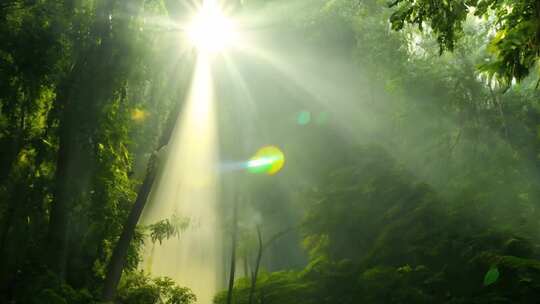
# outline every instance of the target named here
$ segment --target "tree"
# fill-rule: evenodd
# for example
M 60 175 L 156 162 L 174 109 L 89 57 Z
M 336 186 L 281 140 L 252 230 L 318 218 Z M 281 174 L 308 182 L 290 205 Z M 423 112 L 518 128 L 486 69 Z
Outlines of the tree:
M 156 35 L 161 29 L 154 24 L 144 24 L 139 8 L 144 8 L 146 14 L 163 14 L 161 3 L 140 1 L 135 4 L 105 1 L 73 2 L 52 1 L 39 2 L 10 1 L 2 5 L 0 34 L 4 43 L 0 49 L 0 77 L 1 81 L 0 142 L 8 148 L 0 152 L 0 252 L 2 258 L 0 270 L 1 301 L 28 301 L 28 295 L 45 289 L 55 293 L 65 287 L 95 291 L 104 276 L 104 265 L 111 255 L 111 244 L 120 234 L 123 221 L 133 203 L 141 172 L 136 165 L 145 162 L 164 125 L 172 103 L 177 104 L 178 79 L 186 79 L 171 72 L 167 54 L 172 48 L 166 44 L 155 45 L 164 35 Z M 138 239 L 128 250 L 126 268 L 131 271 L 136 265 L 140 243 Z M 61 294 L 66 299 L 71 299 L 69 295 Z M 48 276 L 50 270 L 56 275 Z
M 287 229 L 276 234 L 264 243 L 262 237 L 259 225 L 256 229 L 257 231 L 258 247 L 256 260 L 255 261 L 255 266 L 253 271 L 251 275 L 251 287 L 250 287 L 248 303 L 251 304 L 253 303 L 254 295 L 261 262 L 263 253 L 266 248 L 275 241 L 292 230 L 293 229 Z
M 134 203 L 123 227 L 120 237 L 115 246 L 110 260 L 107 267 L 107 273 L 105 279 L 102 297 L 103 301 L 112 301 L 115 295 L 117 287 L 121 277 L 126 261 L 130 244 L 135 234 L 136 227 L 147 201 L 158 172 L 157 153 L 165 146 L 169 143 L 178 116 L 180 112 L 180 104 L 177 104 L 173 111 L 170 112 L 167 120 L 167 124 L 162 133 L 161 138 L 148 163 L 143 183 L 139 189 Z
M 231 304 L 233 297 L 233 291 L 235 278 L 236 264 L 236 253 L 238 230 L 238 213 L 239 195 L 237 195 L 233 203 L 233 213 L 232 224 L 231 247 L 231 260 L 229 276 L 228 284 L 227 299 L 226 303 Z
M 463 24 L 470 14 L 487 20 L 492 19 L 491 23 L 495 33 L 492 37 L 489 50 L 493 55 L 493 60 L 481 67 L 491 75 L 495 75 L 506 85 L 510 85 L 513 78 L 520 82 L 528 75 L 538 61 L 540 50 L 540 4 L 535 0 L 521 1 L 470 0 L 446 1 L 424 0 L 420 1 L 404 0 L 395 0 L 389 5 L 395 9 L 390 19 L 394 30 L 402 30 L 406 24 L 416 25 L 422 30 L 426 24 L 430 26 L 437 38 L 441 53 L 446 50 L 453 50 L 458 39 L 463 36 Z

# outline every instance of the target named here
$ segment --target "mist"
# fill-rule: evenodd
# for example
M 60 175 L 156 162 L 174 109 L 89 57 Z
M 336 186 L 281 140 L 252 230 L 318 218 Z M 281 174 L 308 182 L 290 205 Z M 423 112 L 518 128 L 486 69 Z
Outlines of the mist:
M 0 14 L 1 36 L 7 45 L 0 47 L 0 140 L 5 147 L 0 154 L 0 303 L 174 303 L 178 304 L 443 303 L 536 303 L 540 290 L 540 225 L 537 208 L 540 197 L 538 54 L 537 3 L 532 1 L 482 4 L 400 0 L 390 3 L 348 0 L 142 1 L 130 4 L 95 1 L 68 4 L 12 0 Z

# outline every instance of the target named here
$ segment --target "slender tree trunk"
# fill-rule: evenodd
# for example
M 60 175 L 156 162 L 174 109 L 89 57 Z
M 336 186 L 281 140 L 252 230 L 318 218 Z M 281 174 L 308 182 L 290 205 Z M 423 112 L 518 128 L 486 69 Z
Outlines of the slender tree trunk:
M 0 256 L 4 257 L 4 250 L 7 240 L 8 233 L 11 227 L 13 219 L 15 212 L 15 205 L 14 201 L 10 199 L 8 203 L 9 205 L 7 210 L 4 216 L 2 226 L 0 233 Z
M 57 106 L 61 111 L 62 115 L 59 121 L 59 144 L 55 176 L 55 187 L 50 215 L 49 228 L 47 239 L 48 255 L 48 265 L 61 279 L 65 278 L 68 250 L 69 215 L 71 211 L 73 202 L 81 195 L 84 189 L 84 183 L 89 179 L 93 156 L 89 144 L 92 136 L 93 122 L 100 117 L 102 107 L 112 95 L 114 91 L 114 74 L 110 72 L 113 61 L 113 49 L 110 16 L 117 0 L 102 0 L 97 3 L 96 13 L 97 19 L 91 28 L 91 37 L 101 39 L 101 44 L 90 46 L 82 51 L 79 58 L 71 70 L 58 94 Z M 79 115 L 85 115 L 87 119 L 82 125 L 78 119 Z
M 537 42 L 538 43 L 540 43 L 540 22 L 537 21 L 540 20 L 540 4 L 537 0 L 535 3 L 536 12 L 537 22 L 536 36 Z M 537 85 L 538 87 L 538 84 Z
M 144 181 L 138 192 L 137 197 L 124 226 L 120 237 L 115 247 L 107 268 L 107 272 L 102 293 L 102 300 L 107 301 L 112 301 L 116 294 L 117 287 L 121 277 L 128 251 L 129 245 L 134 235 L 136 226 L 144 209 L 157 173 L 155 166 L 157 161 L 153 158 L 149 163 Z M 180 103 L 177 103 L 167 119 L 166 126 L 161 136 L 156 152 L 169 142 L 180 110 Z M 181 20 L 185 11 L 183 5 L 187 5 L 187 2 L 181 2 L 170 0 L 166 0 L 165 5 L 171 18 Z
M 3 184 L 8 178 L 11 172 L 11 170 L 21 150 L 22 146 L 22 139 L 19 137 L 22 137 L 22 133 L 17 135 L 13 135 L 13 137 L 6 140 L 2 142 L 5 148 L 0 158 L 1 164 L 0 168 L 3 168 L 0 172 L 0 184 Z
M 70 72 L 59 89 L 56 105 L 62 114 L 59 120 L 59 127 L 58 134 L 59 140 L 54 181 L 53 200 L 51 204 L 49 223 L 46 246 L 47 250 L 46 261 L 50 269 L 63 280 L 65 276 L 68 252 L 67 248 L 68 240 L 67 236 L 72 202 L 80 196 L 83 190 L 83 186 L 89 174 L 90 153 L 89 149 L 83 147 L 86 138 L 80 129 L 89 126 L 79 127 L 78 131 L 76 126 L 80 125 L 77 121 L 77 116 L 81 114 L 84 104 L 88 106 L 87 112 L 92 114 L 93 110 L 89 106 L 91 98 L 84 97 L 84 91 L 80 84 L 84 78 L 84 73 L 91 73 L 83 68 L 86 64 L 85 56 L 81 56 Z
M 144 209 L 156 177 L 157 166 L 156 151 L 151 157 L 143 183 L 139 189 L 137 195 L 135 202 L 124 225 L 119 239 L 115 246 L 110 260 L 108 264 L 106 277 L 104 282 L 104 286 L 102 294 L 102 301 L 112 301 L 115 297 L 118 284 L 120 280 L 125 263 L 130 243 L 134 236 L 136 226 Z M 171 133 L 165 130 L 164 134 L 170 135 Z M 160 144 L 158 149 L 155 150 L 157 151 L 165 144 Z M 163 142 L 165 137 L 161 137 Z
M 508 130 L 506 120 L 503 109 L 502 101 L 499 95 L 499 93 L 495 92 L 495 91 L 490 84 L 489 88 L 492 99 L 494 104 L 498 109 L 501 122 L 504 132 L 505 137 L 508 141 L 509 137 Z
M 259 245 L 257 257 L 254 271 L 252 275 L 251 281 L 251 285 L 249 295 L 249 299 L 248 304 L 252 304 L 253 302 L 253 298 L 256 286 L 257 279 L 263 251 L 263 245 L 262 238 L 259 226 L 257 226 L 257 233 Z
M 3 169 L 0 173 L 0 184 L 3 184 L 8 178 L 11 173 L 12 168 L 23 147 L 23 143 L 25 140 L 25 130 L 24 132 L 26 113 L 24 105 L 16 128 L 13 132 L 14 134 L 11 139 L 7 141 L 8 147 L 7 152 L 3 158 L 2 156 L 2 167 Z M 6 211 L 1 219 L 2 220 L 2 224 L 0 232 L 0 256 L 4 256 L 4 250 L 7 240 L 8 233 L 11 227 L 16 210 L 18 206 L 16 199 L 12 197 L 10 197 L 7 202 L 8 206 Z M 6 183 L 7 193 L 12 193 L 13 184 L 8 182 Z
M 56 165 L 54 198 L 50 212 L 49 229 L 47 239 L 47 253 L 48 255 L 47 262 L 52 271 L 64 279 L 67 254 L 67 237 L 68 215 L 68 209 L 70 194 L 68 177 L 69 145 L 71 135 L 68 126 L 69 117 L 71 113 L 67 113 L 67 109 L 68 105 L 64 103 L 64 114 L 60 125 L 59 146 Z M 71 191 L 76 193 L 78 189 L 72 187 Z
M 10 191 L 12 195 L 9 199 L 8 203 L 10 204 L 2 229 L 3 229 L 0 241 L 0 255 L 2 258 L 0 261 L 0 294 L 9 291 L 10 286 L 15 285 L 16 269 L 17 265 L 23 252 L 25 252 L 26 246 L 17 241 L 25 238 L 22 235 L 17 229 L 25 225 L 22 223 L 17 223 L 16 220 L 21 217 L 21 210 L 24 210 L 26 199 L 22 198 L 27 189 L 23 183 L 19 182 L 14 185 L 10 184 Z M 12 242 L 7 242 L 11 236 Z M 21 237 L 14 240 L 13 237 Z M 24 205 L 19 207 L 18 204 Z M 2 299 L 0 296 L 0 303 Z
M 261 231 L 259 226 L 257 226 L 257 233 L 259 245 L 257 257 L 254 271 L 252 275 L 249 295 L 249 299 L 248 304 L 252 304 L 257 282 L 258 274 L 260 268 L 260 264 L 262 260 L 262 256 L 265 249 L 275 241 L 286 234 L 295 229 L 295 227 L 292 227 L 277 233 L 265 243 L 263 244 Z
M 135 233 L 135 229 L 143 210 L 147 200 L 156 175 L 155 169 L 151 165 L 147 172 L 144 181 L 138 192 L 134 206 L 131 210 L 123 229 L 122 233 L 115 247 L 110 261 L 108 265 L 107 275 L 106 275 L 102 297 L 103 301 L 112 301 L 116 293 L 116 290 L 121 277 L 122 272 L 126 259 L 129 246 L 132 239 Z M 151 162 L 155 163 L 155 158 Z
M 243 263 L 244 277 L 248 278 L 250 273 L 248 266 L 249 265 L 248 258 L 247 252 L 243 257 Z
M 235 277 L 236 259 L 236 254 L 237 232 L 237 227 L 238 199 L 234 200 L 233 215 L 233 223 L 232 240 L 231 259 L 231 263 L 229 279 L 227 298 L 227 304 L 232 304 L 232 296 L 234 284 Z
M 120 237 L 114 248 L 113 253 L 107 267 L 107 271 L 102 296 L 102 301 L 112 301 L 115 297 L 117 288 L 125 263 L 128 251 L 129 245 L 135 233 L 135 229 L 146 204 L 153 184 L 156 178 L 157 172 L 158 161 L 156 157 L 157 152 L 170 141 L 177 119 L 181 109 L 181 103 L 176 103 L 175 107 L 170 112 L 161 135 L 156 149 L 148 163 L 145 177 L 143 183 L 138 191 L 136 199 L 124 226 Z

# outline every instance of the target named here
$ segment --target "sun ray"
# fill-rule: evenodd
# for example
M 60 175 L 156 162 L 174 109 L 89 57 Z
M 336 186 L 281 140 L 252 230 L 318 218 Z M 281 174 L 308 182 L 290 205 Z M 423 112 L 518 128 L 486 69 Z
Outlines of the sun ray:
M 170 239 L 160 244 L 156 244 L 151 256 L 148 253 L 146 259 L 152 259 L 152 274 L 158 276 L 168 275 L 181 285 L 191 288 L 197 296 L 199 303 L 211 303 L 212 296 L 217 291 L 221 252 L 216 202 L 218 187 L 217 165 L 218 161 L 218 150 L 215 126 L 214 98 L 210 62 L 206 56 L 199 55 L 196 64 L 190 92 L 183 112 L 178 119 L 170 142 L 167 147 L 167 156 L 160 181 L 153 189 L 150 211 L 144 215 L 143 224 L 150 224 L 169 217 L 174 213 L 189 219 L 191 225 L 181 235 L 179 239 Z

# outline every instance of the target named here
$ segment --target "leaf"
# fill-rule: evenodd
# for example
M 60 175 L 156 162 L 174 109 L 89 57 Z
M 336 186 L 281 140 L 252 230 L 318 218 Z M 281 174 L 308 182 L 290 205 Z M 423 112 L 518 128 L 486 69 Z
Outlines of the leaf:
M 484 286 L 488 286 L 491 285 L 497 281 L 500 275 L 498 268 L 496 266 L 492 266 L 487 272 L 485 275 L 484 280 Z

